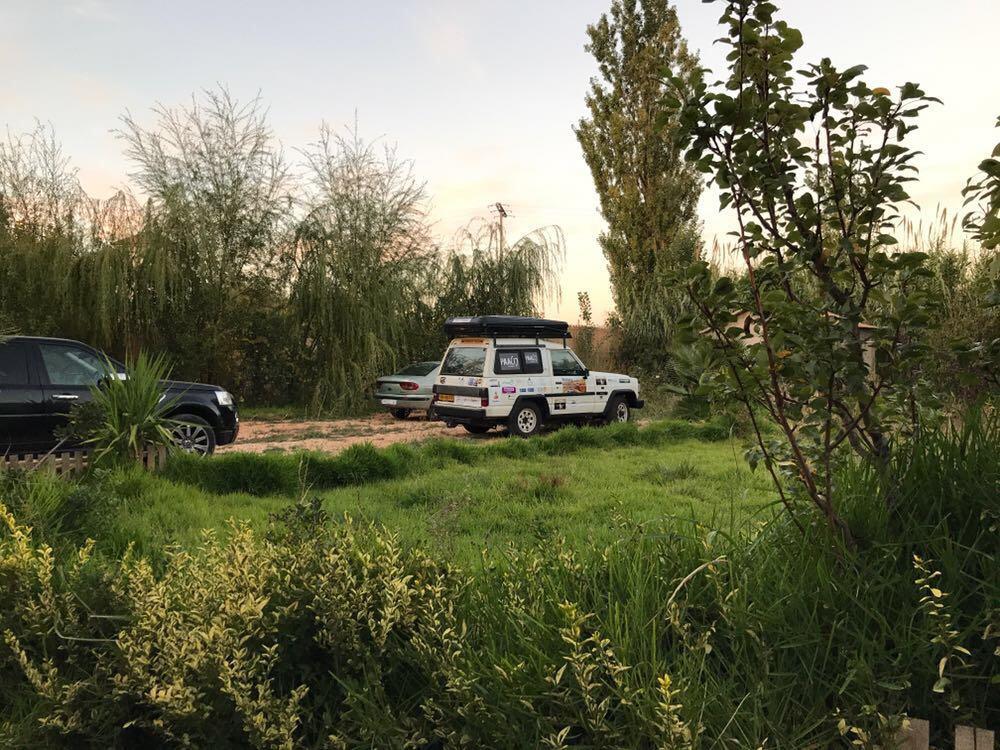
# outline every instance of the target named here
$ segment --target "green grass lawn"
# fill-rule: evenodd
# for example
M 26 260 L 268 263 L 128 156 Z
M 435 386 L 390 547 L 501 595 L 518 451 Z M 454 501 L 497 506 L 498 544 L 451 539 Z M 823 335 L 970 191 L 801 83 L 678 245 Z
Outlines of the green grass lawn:
M 405 541 L 464 564 L 477 564 L 483 548 L 509 544 L 530 544 L 562 536 L 573 545 L 602 545 L 621 535 L 621 527 L 643 523 L 656 530 L 673 516 L 726 527 L 768 505 L 774 497 L 765 475 L 749 471 L 736 441 L 711 442 L 689 439 L 663 445 L 583 448 L 559 455 L 533 454 L 519 459 L 493 454 L 473 463 L 443 458 L 434 467 L 408 477 L 316 491 L 329 515 L 380 523 L 396 533 Z M 292 502 L 289 496 L 252 496 L 244 493 L 218 494 L 162 477 L 134 472 L 113 479 L 115 494 L 122 500 L 99 539 L 109 552 L 120 552 L 132 541 L 140 552 L 153 554 L 165 544 L 197 544 L 203 528 L 225 530 L 230 518 L 264 526 L 269 515 Z

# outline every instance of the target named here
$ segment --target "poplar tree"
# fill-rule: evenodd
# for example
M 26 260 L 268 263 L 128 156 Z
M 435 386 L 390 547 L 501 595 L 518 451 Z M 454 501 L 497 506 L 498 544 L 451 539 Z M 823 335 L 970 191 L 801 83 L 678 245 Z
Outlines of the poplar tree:
M 620 356 L 628 363 L 655 367 L 662 364 L 681 296 L 666 281 L 673 272 L 693 261 L 700 251 L 696 210 L 701 188 L 697 171 L 685 161 L 675 141 L 676 116 L 664 102 L 666 72 L 675 80 L 691 79 L 698 61 L 683 39 L 675 8 L 666 0 L 613 0 L 610 11 L 588 28 L 588 50 L 597 60 L 599 75 L 593 78 L 586 101 L 590 116 L 582 119 L 575 131 L 594 179 L 602 214 L 609 227 L 598 239 L 608 264 L 613 295 L 623 336 L 619 344 Z

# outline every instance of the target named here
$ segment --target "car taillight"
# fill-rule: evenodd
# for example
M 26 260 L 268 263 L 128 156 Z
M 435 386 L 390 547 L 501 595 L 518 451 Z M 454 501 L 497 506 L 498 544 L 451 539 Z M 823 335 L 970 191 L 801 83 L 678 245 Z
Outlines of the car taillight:
M 409 391 L 418 390 L 419 386 L 416 382 L 405 381 L 400 383 L 400 387 L 404 390 Z
M 489 405 L 489 399 L 487 398 L 481 398 L 481 406 L 484 407 L 488 407 Z

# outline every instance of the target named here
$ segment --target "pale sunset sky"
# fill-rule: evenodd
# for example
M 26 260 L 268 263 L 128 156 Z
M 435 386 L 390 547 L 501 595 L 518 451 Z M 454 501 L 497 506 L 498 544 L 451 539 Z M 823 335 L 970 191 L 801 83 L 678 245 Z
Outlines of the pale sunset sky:
M 576 291 L 588 290 L 601 319 L 611 307 L 606 267 L 596 239 L 603 226 L 591 178 L 571 128 L 585 113 L 584 96 L 596 66 L 584 50 L 586 26 L 606 11 L 610 0 L 474 0 L 262 2 L 257 0 L 0 0 L 0 124 L 15 133 L 31 129 L 36 119 L 51 124 L 90 194 L 102 198 L 126 183 L 129 166 L 112 132 L 127 109 L 143 124 L 152 124 L 151 104 L 184 104 L 193 92 L 222 83 L 241 101 L 260 93 L 270 110 L 270 122 L 287 155 L 315 140 L 321 121 L 343 128 L 358 119 L 362 137 L 393 143 L 427 184 L 435 232 L 443 241 L 498 199 L 510 206 L 509 238 L 546 223 L 563 227 L 568 251 L 561 303 L 550 303 L 546 313 L 577 320 Z M 893 87 L 912 80 L 945 103 L 926 111 L 912 143 L 922 151 L 920 181 L 911 189 L 926 224 L 940 205 L 959 211 L 961 187 L 1000 137 L 993 126 L 1000 111 L 1000 67 L 996 53 L 1000 0 L 778 0 L 786 21 L 802 30 L 806 44 L 798 59 L 803 64 L 828 56 L 842 68 L 863 62 L 870 85 Z M 683 32 L 706 66 L 721 71 L 719 4 L 677 0 Z M 705 193 L 700 208 L 707 243 L 730 229 L 731 216 L 719 212 L 716 195 Z

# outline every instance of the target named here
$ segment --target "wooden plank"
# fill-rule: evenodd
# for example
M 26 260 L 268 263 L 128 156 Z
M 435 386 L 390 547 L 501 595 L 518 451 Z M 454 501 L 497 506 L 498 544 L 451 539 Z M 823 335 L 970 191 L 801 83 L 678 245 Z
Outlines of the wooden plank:
M 975 731 L 973 727 L 965 726 L 955 726 L 955 750 L 976 750 Z
M 930 744 L 930 739 L 929 722 L 926 720 L 912 718 L 908 720 L 910 726 L 902 728 L 897 736 L 898 750 L 929 750 Z
M 58 476 L 74 476 L 85 470 L 89 464 L 89 451 L 83 450 L 65 450 L 49 454 L 27 453 L 0 456 L 0 469 L 43 470 L 51 471 Z

